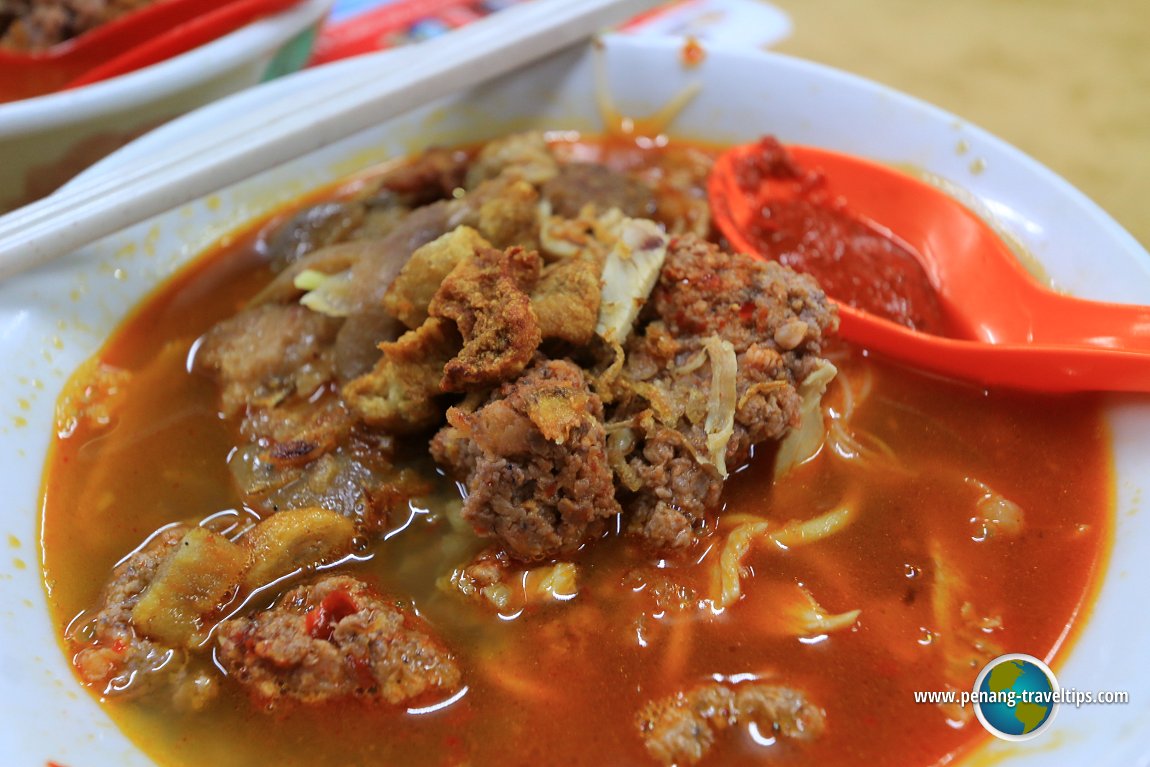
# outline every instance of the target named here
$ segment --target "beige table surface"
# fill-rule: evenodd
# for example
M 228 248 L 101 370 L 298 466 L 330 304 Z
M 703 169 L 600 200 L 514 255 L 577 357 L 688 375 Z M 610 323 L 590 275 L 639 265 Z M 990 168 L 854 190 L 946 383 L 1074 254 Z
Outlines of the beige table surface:
M 940 106 L 996 134 L 1057 172 L 1093 199 L 1150 250 L 1150 0 L 770 0 L 791 15 L 795 28 L 790 37 L 771 48 L 838 67 L 886 84 Z

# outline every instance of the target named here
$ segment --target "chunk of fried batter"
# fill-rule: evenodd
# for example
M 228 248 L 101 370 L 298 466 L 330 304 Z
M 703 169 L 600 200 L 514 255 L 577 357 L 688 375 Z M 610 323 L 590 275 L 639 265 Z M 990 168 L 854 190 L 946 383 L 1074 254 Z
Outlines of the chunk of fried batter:
M 553 178 L 559 172 L 559 166 L 549 147 L 543 134 L 537 131 L 514 134 L 488 142 L 481 150 L 468 170 L 466 180 L 468 189 L 473 189 L 486 180 L 493 179 L 504 174 L 522 179 L 533 184 L 541 184 Z
M 515 377 L 525 368 L 541 341 L 539 323 L 526 291 L 538 281 L 541 263 L 537 252 L 514 247 L 502 251 L 492 248 L 481 248 L 462 262 L 443 280 L 428 309 L 430 316 L 454 321 L 463 339 L 463 349 L 444 365 L 441 387 L 444 391 L 460 391 L 493 384 Z
M 444 367 L 460 348 L 460 338 L 450 321 L 432 318 L 415 330 L 409 331 L 395 341 L 380 344 L 382 356 L 371 371 L 349 382 L 342 389 L 343 398 L 366 423 L 395 431 L 412 431 L 432 425 L 442 418 L 442 409 L 434 398 L 441 393 L 440 382 Z
M 518 245 L 528 249 L 538 249 L 539 231 L 538 208 L 539 194 L 531 184 L 520 179 L 507 184 L 500 194 L 493 195 L 479 206 L 477 227 L 480 233 L 498 247 L 503 248 Z M 501 180 L 489 183 L 501 184 Z
M 460 226 L 450 232 L 415 250 L 385 294 L 383 304 L 386 311 L 412 329 L 420 327 L 428 318 L 428 306 L 443 281 L 457 265 L 480 248 L 490 248 L 491 244 L 474 229 L 467 226 Z
M 725 469 L 745 463 L 754 444 L 779 439 L 799 423 L 801 398 L 796 389 L 819 363 L 822 341 L 838 324 L 834 308 L 813 280 L 782 266 L 720 251 L 715 245 L 687 234 L 673 239 L 648 306 L 653 319 L 625 344 L 626 362 L 612 388 L 614 401 L 608 428 L 621 437 L 613 442 L 612 464 L 626 488 L 634 493 L 628 504 L 630 530 L 661 549 L 689 545 L 707 511 L 717 507 Z M 716 389 L 725 372 L 728 389 Z M 729 388 L 732 367 L 734 391 Z
M 606 454 L 606 436 L 602 422 L 602 402 L 588 388 L 581 370 L 570 361 L 539 361 L 519 378 L 502 386 L 487 404 L 471 414 L 455 407 L 448 411 L 448 423 L 431 443 L 432 456 L 455 476 L 466 481 L 470 492 L 464 503 L 463 516 L 481 534 L 496 538 L 514 558 L 530 561 L 572 551 L 603 530 L 607 519 L 620 511 Z
M 603 259 L 588 251 L 550 264 L 544 269 L 531 297 L 543 338 L 554 338 L 576 345 L 588 344 L 594 336 L 600 306 Z
M 250 616 L 224 621 L 215 636 L 219 661 L 230 677 L 266 708 L 291 700 L 309 704 L 355 699 L 385 702 L 403 706 L 431 693 L 441 698 L 461 687 L 461 672 L 454 656 L 411 611 L 397 607 L 395 601 L 373 591 L 368 585 L 349 576 L 331 575 L 288 591 L 275 606 Z

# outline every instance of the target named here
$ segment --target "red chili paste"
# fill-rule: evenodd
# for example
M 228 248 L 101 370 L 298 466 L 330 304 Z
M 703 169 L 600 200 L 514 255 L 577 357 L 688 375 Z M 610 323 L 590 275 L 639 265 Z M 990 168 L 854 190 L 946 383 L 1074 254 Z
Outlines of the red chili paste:
M 918 258 L 910 248 L 873 224 L 851 214 L 845 200 L 832 194 L 822 173 L 800 167 L 776 139 L 767 136 L 760 141 L 757 151 L 739 157 L 735 165 L 736 180 L 741 190 L 762 204 L 745 229 L 747 239 L 761 255 L 817 278 L 827 294 L 837 300 L 914 329 L 945 336 L 945 316 L 937 294 Z

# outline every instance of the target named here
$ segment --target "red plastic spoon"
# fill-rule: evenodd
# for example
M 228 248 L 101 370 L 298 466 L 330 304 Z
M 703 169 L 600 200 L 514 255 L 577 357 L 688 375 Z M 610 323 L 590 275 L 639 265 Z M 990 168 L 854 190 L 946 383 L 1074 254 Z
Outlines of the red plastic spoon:
M 843 338 L 895 359 L 932 372 L 985 385 L 1048 391 L 1150 391 L 1150 307 L 1086 301 L 1061 295 L 1044 288 L 1029 275 L 999 236 L 974 213 L 940 190 L 907 175 L 859 158 L 813 147 L 792 146 L 787 150 L 799 166 L 822 171 L 829 192 L 844 199 L 849 213 L 904 242 L 920 260 L 948 318 L 950 338 L 919 332 L 838 301 Z M 709 197 L 718 228 L 737 250 L 759 254 L 750 231 L 765 202 L 795 195 L 794 186 L 767 181 L 750 193 L 739 184 L 739 161 L 760 148 L 758 144 L 729 149 L 717 159 L 709 181 Z
M 106 79 L 173 57 L 237 29 L 261 17 L 277 13 L 297 4 L 303 0 L 159 0 L 154 4 L 134 11 L 42 52 L 24 54 L 0 50 L 0 102 L 33 97 Z

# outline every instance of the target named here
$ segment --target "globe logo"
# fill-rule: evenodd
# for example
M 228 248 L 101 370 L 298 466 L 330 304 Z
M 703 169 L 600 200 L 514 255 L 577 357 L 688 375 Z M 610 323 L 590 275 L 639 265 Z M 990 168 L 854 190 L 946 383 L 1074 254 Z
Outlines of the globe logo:
M 980 673 L 973 687 L 973 705 L 976 716 L 985 728 L 994 735 L 1004 740 L 1017 741 L 1028 740 L 1037 736 L 1051 724 L 1058 707 L 1059 685 L 1053 673 L 1045 663 L 1030 655 L 1014 653 L 1003 655 L 989 662 Z

